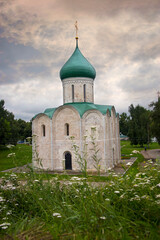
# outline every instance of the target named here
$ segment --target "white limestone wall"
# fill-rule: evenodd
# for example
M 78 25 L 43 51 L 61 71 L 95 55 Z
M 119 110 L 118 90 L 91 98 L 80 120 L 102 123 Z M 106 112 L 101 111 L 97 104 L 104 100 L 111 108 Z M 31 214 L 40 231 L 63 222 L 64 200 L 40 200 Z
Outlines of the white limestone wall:
M 117 147 L 117 159 L 118 157 L 117 163 L 119 163 L 121 159 L 121 151 L 120 140 L 120 136 L 119 121 L 119 113 L 116 118 L 116 127 L 117 131 L 116 132 L 116 139 L 117 143 L 116 141 Z
M 35 118 L 32 123 L 32 127 L 33 145 L 33 167 L 37 168 L 50 169 L 51 169 L 51 137 L 50 124 L 50 120 L 45 114 L 41 114 Z M 45 127 L 45 136 L 43 136 L 43 124 Z
M 112 157 L 112 136 L 113 134 L 111 128 L 111 119 L 109 111 L 107 111 L 105 124 L 106 126 L 105 131 L 106 129 L 106 138 L 105 147 L 106 145 L 105 149 L 106 163 L 107 169 L 110 168 L 114 167 L 113 166 Z
M 62 106 L 55 112 L 53 118 L 52 122 L 53 134 L 53 166 L 55 170 L 64 170 L 64 160 L 65 152 L 70 152 L 72 157 L 72 170 L 80 170 L 78 165 L 76 161 L 75 162 L 75 157 L 74 152 L 72 148 L 73 144 L 73 142 L 77 144 L 80 148 L 80 126 L 81 120 L 78 112 L 71 106 Z M 66 135 L 65 128 L 65 123 L 69 124 L 69 136 Z M 74 135 L 74 139 L 73 141 L 69 138 Z
M 102 114 L 99 111 L 95 110 L 89 110 L 83 115 L 82 120 L 82 137 L 85 136 L 87 136 L 86 141 L 88 145 L 87 144 L 88 152 L 88 157 L 87 155 L 88 161 L 88 170 L 96 171 L 95 167 L 94 166 L 95 163 L 93 159 L 93 154 L 96 152 L 92 150 L 93 148 L 92 140 L 91 136 L 93 136 L 95 139 L 95 144 L 97 144 L 97 151 L 99 148 L 98 156 L 101 160 L 100 162 L 101 170 L 105 170 L 104 150 L 104 118 Z M 84 145 L 84 141 L 82 138 L 82 148 Z
M 117 165 L 121 158 L 120 151 L 120 145 L 119 128 L 119 119 L 116 115 L 115 109 L 113 107 L 111 111 L 111 117 L 108 110 L 106 117 L 106 156 L 107 166 L 108 168 L 112 168 L 116 165 Z
M 102 171 L 106 171 L 109 168 L 113 168 L 120 160 L 120 148 L 119 125 L 119 117 L 115 115 L 115 111 L 113 108 L 110 115 L 109 110 L 105 116 L 96 110 L 90 110 L 85 113 L 81 119 L 79 114 L 72 106 L 68 106 L 64 105 L 56 110 L 51 121 L 45 114 L 40 114 L 34 119 L 32 124 L 33 134 L 33 166 L 45 169 L 56 170 L 64 170 L 65 163 L 64 160 L 66 152 L 70 152 L 72 157 L 72 170 L 81 170 L 78 164 L 76 161 L 74 152 L 72 147 L 74 142 L 79 148 L 79 153 L 82 153 L 83 149 L 84 141 L 83 139 L 85 135 L 87 136 L 88 160 L 88 170 L 95 171 L 95 169 L 92 158 L 94 151 L 90 150 L 94 147 L 91 142 L 91 136 L 94 131 L 95 142 L 98 146 L 99 151 L 98 156 L 101 160 L 100 163 Z M 66 131 L 65 124 L 69 124 L 69 136 L 66 135 Z M 43 136 L 42 125 L 46 126 L 45 127 L 45 136 Z M 74 140 L 72 142 L 70 138 L 72 136 L 74 136 Z M 38 164 L 42 161 L 42 165 Z M 41 160 L 38 162 L 37 160 Z
M 62 81 L 63 89 L 63 103 L 78 102 L 94 102 L 94 80 L 89 78 L 67 78 Z M 84 100 L 84 83 L 86 86 L 86 100 Z M 74 100 L 73 102 L 72 93 L 72 85 L 74 85 Z

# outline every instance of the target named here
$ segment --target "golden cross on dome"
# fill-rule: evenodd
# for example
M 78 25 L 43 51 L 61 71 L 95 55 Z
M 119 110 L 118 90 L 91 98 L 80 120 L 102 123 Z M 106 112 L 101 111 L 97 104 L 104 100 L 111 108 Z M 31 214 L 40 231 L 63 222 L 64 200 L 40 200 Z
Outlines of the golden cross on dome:
M 76 20 L 75 24 L 76 32 L 76 39 L 78 39 L 78 24 Z

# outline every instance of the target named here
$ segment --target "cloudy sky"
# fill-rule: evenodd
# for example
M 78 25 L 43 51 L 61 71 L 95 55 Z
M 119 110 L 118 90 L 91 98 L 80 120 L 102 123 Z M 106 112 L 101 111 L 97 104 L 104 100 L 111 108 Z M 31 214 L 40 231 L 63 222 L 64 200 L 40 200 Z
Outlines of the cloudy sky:
M 21 118 L 25 120 L 30 120 L 36 113 L 43 112 L 46 108 L 55 107 L 63 104 L 62 93 L 62 85 L 59 76 L 60 69 L 73 52 L 75 47 L 75 31 L 74 24 L 77 19 L 78 22 L 79 48 L 83 54 L 90 62 L 95 67 L 97 75 L 95 81 L 95 103 L 100 104 L 114 105 L 118 113 L 128 112 L 128 106 L 133 103 L 135 105 L 139 104 L 145 107 L 151 102 L 157 100 L 157 91 L 160 90 L 160 0 L 60 0 L 0 0 L 0 99 L 4 99 L 6 108 L 14 114 L 16 118 Z

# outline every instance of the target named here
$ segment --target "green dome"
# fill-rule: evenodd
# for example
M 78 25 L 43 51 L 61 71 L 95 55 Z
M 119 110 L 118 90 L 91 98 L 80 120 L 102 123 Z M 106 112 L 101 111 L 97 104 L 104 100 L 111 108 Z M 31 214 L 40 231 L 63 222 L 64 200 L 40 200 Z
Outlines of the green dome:
M 60 76 L 61 80 L 65 79 L 66 78 L 79 77 L 83 77 L 95 79 L 96 73 L 95 69 L 94 68 L 82 54 L 78 47 L 78 40 L 77 39 L 76 48 L 72 55 L 69 59 L 63 66 L 60 71 Z

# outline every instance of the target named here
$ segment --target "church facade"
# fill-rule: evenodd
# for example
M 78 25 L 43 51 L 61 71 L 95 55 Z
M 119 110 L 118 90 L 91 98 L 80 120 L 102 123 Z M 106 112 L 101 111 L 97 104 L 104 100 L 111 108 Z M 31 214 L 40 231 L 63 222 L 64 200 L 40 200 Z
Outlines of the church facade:
M 93 140 L 98 150 L 97 155 L 99 162 L 100 171 L 104 172 L 113 167 L 120 161 L 120 148 L 119 125 L 119 116 L 116 112 L 114 106 L 94 104 L 94 81 L 96 76 L 96 72 L 94 68 L 82 54 L 78 46 L 78 37 L 76 37 L 76 48 L 72 55 L 62 68 L 60 72 L 60 77 L 62 82 L 63 92 L 63 105 L 55 108 L 51 108 L 47 109 L 42 113 L 37 114 L 33 119 L 32 124 L 33 146 L 33 164 L 34 168 L 42 168 L 46 170 L 50 170 L 61 171 L 66 170 L 81 171 L 81 167 L 78 163 L 73 145 L 74 144 L 77 146 L 78 152 L 83 158 L 84 150 L 85 145 L 87 148 L 87 171 L 96 171 L 94 159 Z

